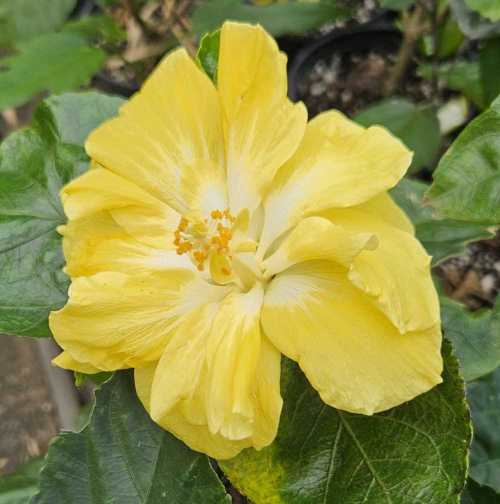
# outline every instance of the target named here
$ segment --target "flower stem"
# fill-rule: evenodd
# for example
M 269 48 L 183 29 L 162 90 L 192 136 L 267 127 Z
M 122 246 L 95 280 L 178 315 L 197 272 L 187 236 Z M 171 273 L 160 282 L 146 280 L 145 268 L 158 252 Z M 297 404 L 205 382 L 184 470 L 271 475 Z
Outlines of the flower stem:
M 403 32 L 403 40 L 399 50 L 395 64 L 384 87 L 384 96 L 391 96 L 397 89 L 406 72 L 414 54 L 419 38 L 427 31 L 428 27 L 426 16 L 426 9 L 418 2 L 412 13 L 405 11 L 402 16 Z

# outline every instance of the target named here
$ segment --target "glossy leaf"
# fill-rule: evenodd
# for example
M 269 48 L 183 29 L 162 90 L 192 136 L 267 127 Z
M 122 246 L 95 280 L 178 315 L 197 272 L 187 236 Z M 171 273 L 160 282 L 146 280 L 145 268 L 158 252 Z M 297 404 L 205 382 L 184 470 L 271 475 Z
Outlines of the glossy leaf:
M 388 129 L 396 136 L 401 139 L 410 150 L 414 151 L 414 158 L 409 172 L 415 172 L 426 166 L 431 168 L 441 145 L 441 137 L 439 123 L 435 110 L 431 107 L 416 105 L 409 101 L 401 98 L 392 98 L 373 105 L 357 114 L 354 119 L 359 123 L 365 126 L 370 126 L 376 124 L 382 125 Z
M 219 54 L 220 36 L 220 30 L 213 31 L 215 32 L 205 34 L 201 39 L 196 57 L 198 62 L 203 69 L 212 80 L 212 81 L 216 82 L 217 76 L 217 70 Z
M 25 41 L 45 33 L 56 30 L 61 27 L 77 3 L 77 0 L 0 0 L 0 46 Z
M 50 446 L 46 464 L 41 474 L 40 491 L 31 504 L 105 504 L 111 503 L 130 504 L 191 503 L 218 504 L 232 502 L 211 466 L 207 456 L 192 451 L 185 445 L 152 422 L 136 396 L 132 374 L 128 372 L 119 372 L 96 393 L 96 404 L 88 425 L 79 433 L 62 432 Z
M 27 101 L 33 96 L 43 91 L 58 93 L 77 88 L 88 83 L 92 75 L 100 69 L 106 59 L 106 55 L 102 49 L 90 46 L 86 38 L 77 33 L 67 32 L 59 32 L 42 35 L 18 46 L 19 53 L 0 60 L 0 65 L 7 68 L 0 73 L 0 110 L 19 105 Z
M 456 503 L 465 481 L 467 448 L 470 436 L 469 414 L 464 399 L 463 383 L 458 374 L 458 364 L 446 348 L 446 370 L 443 383 L 433 390 L 402 406 L 371 417 L 346 413 L 326 406 L 309 384 L 296 364 L 285 359 L 282 380 L 282 391 L 285 402 L 277 438 L 272 445 L 260 451 L 246 450 L 235 458 L 221 463 L 222 468 L 233 484 L 256 504 L 279 504 L 340 503 L 345 504 L 374 503 L 413 504 L 420 502 L 427 504 Z
M 275 36 L 287 34 L 300 34 L 318 27 L 326 23 L 330 23 L 344 16 L 346 12 L 337 6 L 336 0 L 320 0 L 316 2 L 298 2 L 276 3 L 266 6 L 250 5 L 243 0 L 207 0 L 206 2 L 202 2 L 194 12 L 192 18 L 194 31 L 199 34 L 215 31 L 227 19 L 252 23 L 259 23 L 269 32 Z
M 480 52 L 480 58 L 481 80 L 485 99 L 488 106 L 496 97 L 500 95 L 500 37 L 497 38 L 486 40 Z
M 434 209 L 424 203 L 424 195 L 429 187 L 426 183 L 409 179 L 404 179 L 390 193 L 401 208 L 403 208 L 415 226 L 416 235 L 432 258 L 434 266 L 447 258 L 463 254 L 468 243 L 495 236 L 485 225 L 465 222 L 449 219 L 439 219 Z
M 462 132 L 443 157 L 433 175 L 434 181 L 428 193 L 432 205 L 445 217 L 466 221 L 496 225 L 500 224 L 500 99 L 497 99 L 488 110 L 472 121 Z
M 476 482 L 473 479 L 469 478 L 466 488 L 462 496 L 461 504 L 500 504 L 500 494 L 498 494 L 493 490 L 489 487 L 480 485 Z
M 43 459 L 39 458 L 30 461 L 17 469 L 16 473 L 6 476 L 0 477 L 0 504 L 28 504 L 32 496 L 36 494 L 38 489 L 39 473 L 43 465 Z
M 500 365 L 500 297 L 493 309 L 486 309 L 476 312 L 471 312 L 464 306 L 445 297 L 441 297 L 441 317 L 445 335 L 452 342 L 461 366 L 462 373 L 466 381 L 473 380 L 492 372 Z
M 469 61 L 459 60 L 452 63 L 446 63 L 437 67 L 437 75 L 447 88 L 461 93 L 474 103 L 478 108 L 483 109 L 486 107 L 486 103 L 481 78 L 481 72 L 479 62 L 475 61 Z M 418 72 L 420 76 L 426 79 L 432 80 L 433 70 L 431 65 L 425 64 L 419 66 Z
M 493 373 L 469 384 L 467 390 L 467 396 L 469 401 L 474 427 L 474 437 L 471 452 L 470 475 L 477 483 L 489 486 L 500 494 L 500 371 L 498 367 Z
M 496 0 L 465 0 L 468 7 L 472 10 L 479 13 L 482 16 L 494 22 L 500 21 L 500 3 Z
M 50 336 L 47 320 L 50 311 L 62 307 L 67 299 L 68 280 L 62 271 L 64 264 L 60 237 L 56 230 L 57 226 L 66 221 L 59 198 L 59 190 L 67 182 L 87 169 L 88 159 L 81 144 L 87 134 L 105 119 L 115 114 L 120 101 L 93 93 L 88 94 L 54 97 L 43 103 L 36 112 L 34 126 L 11 135 L 0 146 L 0 332 L 37 337 Z
M 493 37 L 500 35 L 500 22 L 494 22 L 482 16 L 477 12 L 471 9 L 466 2 L 471 0 L 450 0 L 450 5 L 452 12 L 456 19 L 463 33 L 468 37 L 472 39 L 479 39 Z M 490 0 L 495 2 L 498 0 Z

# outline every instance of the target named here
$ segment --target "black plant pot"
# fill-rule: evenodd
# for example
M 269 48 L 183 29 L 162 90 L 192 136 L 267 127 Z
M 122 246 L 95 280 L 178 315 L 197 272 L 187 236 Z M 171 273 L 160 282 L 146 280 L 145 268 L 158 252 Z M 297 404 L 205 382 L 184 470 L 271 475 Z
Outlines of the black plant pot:
M 304 99 L 301 90 L 301 85 L 312 70 L 317 62 L 321 60 L 327 60 L 336 54 L 342 57 L 354 53 L 368 53 L 372 51 L 388 55 L 396 53 L 401 43 L 401 33 L 395 28 L 393 24 L 385 20 L 379 21 L 337 29 L 308 43 L 296 52 L 289 65 L 288 74 L 288 92 L 291 99 L 295 101 Z

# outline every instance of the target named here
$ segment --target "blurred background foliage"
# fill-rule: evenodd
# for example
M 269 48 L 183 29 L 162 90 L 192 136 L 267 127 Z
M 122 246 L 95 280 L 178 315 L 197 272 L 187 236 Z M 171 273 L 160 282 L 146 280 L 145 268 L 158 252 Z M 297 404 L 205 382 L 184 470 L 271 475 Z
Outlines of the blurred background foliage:
M 166 52 L 182 44 L 194 57 L 201 35 L 217 28 L 226 19 L 260 23 L 277 38 L 280 47 L 288 54 L 290 98 L 304 101 L 311 116 L 335 107 L 363 125 L 382 124 L 405 142 L 415 153 L 408 175 L 391 194 L 413 220 L 418 238 L 433 257 L 435 280 L 440 292 L 444 333 L 453 344 L 466 382 L 475 428 L 469 483 L 462 499 L 465 504 L 500 503 L 500 303 L 497 298 L 500 283 L 500 139 L 500 0 L 49 0 L 0 0 L 0 140 L 34 120 L 33 136 L 48 120 L 61 127 L 61 148 L 76 174 L 86 161 L 82 146 L 87 130 L 115 112 L 122 98 L 107 99 L 95 90 L 126 98 L 134 93 Z M 37 490 L 37 470 L 41 463 L 37 459 L 15 474 L 0 480 L 0 504 L 26 503 Z M 4 141 L 0 161 L 0 192 L 28 190 L 30 185 L 21 179 L 9 187 L 8 169 L 16 160 L 15 153 L 21 137 L 13 136 Z M 31 287 L 22 269 L 7 281 L 19 283 L 19 301 Z M 54 280 L 54 303 L 65 302 L 60 295 L 67 281 L 62 274 Z M 3 245 L 0 232 L 0 250 L 6 258 L 17 254 L 11 234 Z M 20 333 L 30 336 L 48 336 L 48 329 L 43 325 Z M 0 314 L 0 332 L 16 332 Z M 84 90 L 91 92 L 80 95 L 53 96 L 41 103 L 49 95 Z M 62 258 L 54 253 L 51 265 L 59 272 Z M 0 220 L 15 209 L 3 207 L 0 200 Z M 25 157 L 27 174 L 35 157 Z M 244 501 L 233 489 L 235 503 Z M 0 267 L 0 283 L 7 280 Z

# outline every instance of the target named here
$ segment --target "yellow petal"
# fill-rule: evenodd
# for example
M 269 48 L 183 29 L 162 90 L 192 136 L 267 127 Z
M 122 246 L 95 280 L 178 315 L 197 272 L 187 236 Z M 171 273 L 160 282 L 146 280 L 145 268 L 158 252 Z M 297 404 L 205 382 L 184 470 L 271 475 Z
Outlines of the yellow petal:
M 224 459 L 230 458 L 238 454 L 245 446 L 244 441 L 231 441 L 219 435 L 211 435 L 206 425 L 199 425 L 188 422 L 182 412 L 179 408 L 173 408 L 168 415 L 157 421 L 159 425 L 179 438 L 192 449 L 198 451 L 208 454 L 215 458 Z M 136 390 L 139 398 L 148 412 L 151 413 L 151 391 L 154 378 L 158 363 L 151 364 L 134 370 L 135 382 Z
M 171 270 L 166 272 L 129 276 L 118 272 L 106 272 L 87 277 L 79 277 L 73 280 L 69 290 L 69 299 L 64 308 L 50 314 L 49 323 L 55 339 L 62 348 L 69 351 L 76 360 L 88 363 L 103 370 L 112 370 L 143 365 L 150 361 L 158 360 L 169 340 L 172 331 L 185 314 L 198 306 L 226 295 L 226 289 L 210 285 L 188 270 Z
M 269 444 L 276 435 L 282 403 L 279 391 L 280 369 L 280 354 L 260 332 L 260 312 L 263 292 L 259 286 L 246 293 L 232 293 L 222 302 L 202 307 L 186 317 L 169 343 L 155 370 L 151 367 L 136 370 L 136 384 L 139 395 L 155 421 L 181 439 L 192 448 L 219 459 L 230 458 L 246 447 L 252 446 L 260 448 Z
M 377 216 L 370 205 L 362 205 L 347 209 L 337 209 L 329 211 L 324 215 L 351 233 L 372 233 L 378 238 L 379 246 L 374 250 L 364 250 L 355 258 L 348 276 L 354 284 L 365 292 L 402 333 L 428 328 L 440 324 L 439 301 L 431 276 L 430 265 L 431 259 L 414 236 L 391 225 Z
M 63 188 L 61 195 L 65 211 L 70 221 L 61 229 L 64 236 L 64 248 L 70 274 L 85 274 L 73 272 L 71 259 L 80 258 L 85 269 L 84 259 L 88 252 L 92 252 L 96 245 L 106 239 L 120 239 L 131 236 L 144 245 L 162 250 L 173 249 L 174 232 L 180 220 L 180 215 L 175 211 L 134 184 L 107 170 L 100 167 L 92 169 Z
M 72 278 L 80 276 L 90 276 L 100 272 L 112 271 L 133 274 L 137 273 L 144 274 L 156 270 L 181 269 L 195 270 L 194 265 L 186 255 L 179 256 L 169 244 L 168 248 L 155 247 L 134 238 L 118 225 L 108 212 L 102 212 L 86 218 L 71 220 L 65 226 L 61 226 L 60 231 L 64 238 L 63 245 L 66 262 L 65 272 L 69 274 Z
M 123 239 L 126 235 L 123 229 L 118 226 L 107 211 L 102 211 L 87 217 L 74 220 L 69 220 L 67 224 L 62 226 L 58 227 L 58 231 L 63 237 L 63 249 L 66 262 L 65 272 L 72 277 L 77 276 L 92 274 L 96 272 L 92 266 L 92 262 L 91 258 L 99 244 L 106 240 Z
M 415 234 L 415 229 L 411 221 L 406 214 L 394 201 L 388 193 L 382 193 L 354 208 L 377 217 L 386 223 L 401 230 L 413 235 Z
M 357 413 L 370 414 L 388 409 L 410 400 L 441 382 L 442 360 L 440 352 L 441 342 L 440 326 L 436 325 L 424 331 L 415 331 L 402 335 L 380 311 L 376 309 L 366 296 L 352 285 L 341 270 L 332 263 L 322 261 L 305 263 L 293 267 L 274 278 L 266 292 L 262 317 L 263 329 L 273 344 L 286 355 L 299 363 L 312 385 L 320 394 L 324 402 L 339 409 Z
M 377 240 L 373 234 L 367 233 L 350 233 L 326 219 L 319 217 L 308 217 L 299 222 L 286 237 L 273 254 L 263 262 L 266 277 L 269 278 L 274 275 L 297 263 L 310 260 L 331 260 L 348 267 L 359 253 L 364 249 L 373 249 L 377 247 Z
M 168 207 L 139 187 L 122 177 L 102 168 L 95 168 L 88 171 L 65 186 L 61 191 L 61 199 L 63 203 L 65 213 L 69 219 L 83 218 L 104 210 L 118 209 L 130 207 L 150 207 L 159 211 L 174 213 Z
M 67 351 L 64 351 L 52 360 L 52 364 L 64 369 L 75 371 L 87 374 L 95 374 L 101 372 L 101 370 L 87 363 L 78 361 L 73 358 Z
M 182 48 L 171 53 L 158 65 L 139 92 L 121 108 L 119 117 L 105 123 L 92 133 L 87 140 L 86 149 L 90 156 L 106 168 L 132 182 L 181 213 L 203 209 L 204 205 L 209 205 L 208 212 L 214 208 L 227 208 L 224 178 L 224 144 L 218 95 L 211 81 L 197 66 Z
M 318 116 L 309 123 L 303 141 L 295 154 L 278 173 L 273 183 L 273 189 L 264 203 L 265 211 L 265 219 L 260 249 L 265 250 L 273 240 L 299 221 L 305 215 L 309 215 L 328 208 L 353 206 L 362 203 L 391 188 L 401 179 L 411 162 L 412 155 L 401 142 L 384 129 L 376 126 L 366 129 L 350 121 L 339 112 L 331 111 Z
M 256 208 L 278 169 L 296 150 L 303 135 L 308 113 L 302 103 L 294 105 L 287 99 L 286 57 L 279 50 L 275 41 L 259 26 L 230 22 L 225 22 L 221 30 L 218 75 L 218 87 L 223 108 L 226 144 L 228 188 L 231 212 L 236 215 L 241 209 L 246 208 L 252 211 Z

